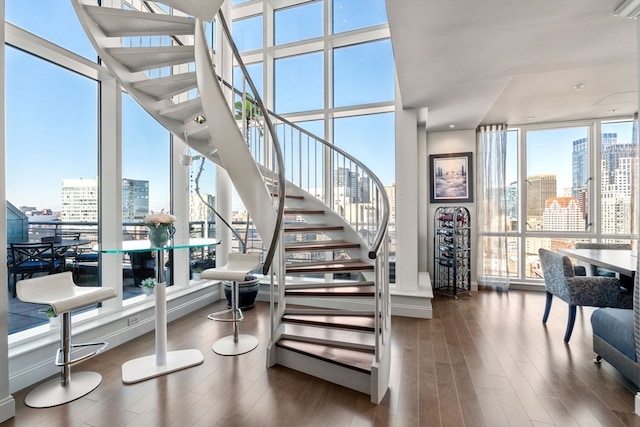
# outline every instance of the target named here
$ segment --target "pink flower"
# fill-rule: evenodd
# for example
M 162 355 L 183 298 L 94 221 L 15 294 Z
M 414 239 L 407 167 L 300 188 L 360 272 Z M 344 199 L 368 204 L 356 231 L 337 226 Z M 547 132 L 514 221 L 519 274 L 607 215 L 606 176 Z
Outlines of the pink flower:
M 156 227 L 173 225 L 172 224 L 177 221 L 177 218 L 169 213 L 164 211 L 164 209 L 158 213 L 152 212 L 144 218 L 143 223 L 148 226 L 152 226 Z

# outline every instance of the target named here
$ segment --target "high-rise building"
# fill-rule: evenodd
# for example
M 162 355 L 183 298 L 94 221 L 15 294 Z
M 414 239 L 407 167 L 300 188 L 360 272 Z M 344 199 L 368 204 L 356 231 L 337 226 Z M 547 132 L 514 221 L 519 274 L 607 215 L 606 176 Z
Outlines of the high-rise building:
M 64 222 L 98 222 L 98 186 L 96 178 L 81 179 L 63 179 L 62 183 L 61 196 L 62 198 L 60 220 Z
M 589 155 L 588 138 L 581 138 L 581 139 L 573 141 L 572 160 L 572 181 L 571 196 L 577 199 L 581 210 L 583 214 L 583 219 L 586 220 L 588 215 L 588 207 L 589 203 L 588 196 L 588 183 L 590 178 L 589 165 Z M 606 136 L 611 134 L 602 134 Z
M 548 199 L 557 195 L 557 176 L 554 174 L 540 174 L 527 177 L 527 183 L 528 183 L 526 191 L 527 197 L 527 219 L 539 219 L 541 218 L 546 206 L 546 202 Z
M 395 204 L 396 194 L 396 187 L 395 183 L 384 187 L 388 198 L 390 208 L 389 217 L 389 223 L 395 224 L 396 217 L 395 214 L 395 210 L 396 202 Z
M 142 220 L 149 212 L 149 181 L 128 179 L 124 178 L 122 181 L 122 193 L 123 215 L 123 222 L 133 222 Z
M 63 179 L 61 192 L 62 198 L 60 220 L 68 222 L 90 222 L 94 223 L 98 221 L 98 188 L 97 179 L 93 178 L 85 179 Z M 141 220 L 149 213 L 149 181 L 135 180 L 124 178 L 122 182 L 122 210 L 123 222 L 133 222 Z
M 579 231 L 584 230 L 584 222 L 582 212 L 579 206 L 577 198 L 571 197 L 550 197 L 546 202 L 543 214 L 543 219 L 542 226 L 543 230 L 560 231 Z
M 352 171 L 348 168 L 342 167 L 338 167 L 335 172 L 334 179 L 334 195 L 340 198 L 340 204 L 349 203 L 353 203 L 358 196 L 358 178 L 355 172 Z
M 202 221 L 206 223 L 213 222 L 215 219 L 215 215 L 211 209 L 199 198 L 197 194 L 191 193 L 189 196 L 189 220 L 193 222 L 196 221 Z M 202 194 L 203 197 L 208 204 L 215 207 L 215 196 L 208 194 Z
M 622 234 L 630 234 L 632 230 L 632 224 L 628 218 L 632 218 L 633 200 L 634 195 L 632 189 L 633 173 L 638 167 L 637 142 L 630 143 L 615 143 L 602 146 L 602 154 L 601 165 L 602 171 L 601 194 L 601 228 L 603 233 Z

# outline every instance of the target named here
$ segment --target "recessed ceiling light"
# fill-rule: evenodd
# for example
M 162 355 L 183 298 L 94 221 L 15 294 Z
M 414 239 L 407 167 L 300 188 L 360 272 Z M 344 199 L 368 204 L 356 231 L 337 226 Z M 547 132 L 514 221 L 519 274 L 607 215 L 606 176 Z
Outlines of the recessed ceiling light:
M 608 112 L 613 113 L 615 113 L 619 111 L 619 109 L 617 108 L 611 108 L 613 109 L 609 109 Z
M 528 115 L 527 120 L 532 120 L 536 118 L 535 116 L 529 116 Z
M 574 86 L 574 88 L 577 92 L 578 91 L 582 90 L 584 88 L 584 84 L 580 83 L 579 83 Z
M 451 124 L 448 126 L 452 129 L 455 128 L 456 125 L 455 124 Z

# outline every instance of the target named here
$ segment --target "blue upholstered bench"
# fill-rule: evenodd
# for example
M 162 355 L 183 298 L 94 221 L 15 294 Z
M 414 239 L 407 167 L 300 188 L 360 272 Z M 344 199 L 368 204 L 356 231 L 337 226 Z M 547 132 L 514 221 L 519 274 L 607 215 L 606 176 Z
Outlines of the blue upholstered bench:
M 618 370 L 629 380 L 640 387 L 640 367 L 637 362 L 636 348 L 634 334 L 634 310 L 626 309 L 602 308 L 594 311 L 591 317 L 591 321 L 593 332 L 593 348 L 596 354 L 597 364 L 603 358 Z

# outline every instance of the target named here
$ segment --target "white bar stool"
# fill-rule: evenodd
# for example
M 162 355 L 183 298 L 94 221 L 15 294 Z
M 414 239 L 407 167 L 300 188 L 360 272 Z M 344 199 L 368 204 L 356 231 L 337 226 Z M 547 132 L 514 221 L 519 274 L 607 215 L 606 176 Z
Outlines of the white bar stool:
M 246 353 L 256 348 L 258 344 L 258 339 L 251 335 L 243 334 L 239 334 L 238 322 L 243 321 L 243 315 L 241 310 L 238 305 L 239 297 L 239 291 L 238 282 L 244 280 L 247 274 L 257 269 L 260 265 L 261 254 L 257 253 L 248 254 L 246 253 L 229 253 L 228 261 L 224 266 L 204 270 L 200 276 L 204 279 L 230 281 L 232 282 L 231 296 L 231 308 L 223 311 L 213 313 L 208 315 L 208 319 L 219 321 L 233 323 L 233 335 L 227 336 L 218 340 L 213 344 L 212 349 L 215 353 L 222 355 L 238 355 Z M 227 313 L 231 313 L 231 318 L 219 317 Z
M 71 374 L 71 366 L 96 355 L 104 350 L 108 344 L 103 342 L 71 344 L 71 311 L 97 303 L 117 296 L 117 292 L 112 288 L 76 286 L 72 278 L 72 271 L 55 274 L 18 281 L 16 285 L 18 298 L 24 302 L 49 305 L 56 315 L 62 315 L 62 320 L 60 328 L 60 347 L 57 352 L 55 364 L 61 367 L 60 379 L 54 378 L 40 385 L 31 391 L 25 398 L 25 404 L 30 407 L 43 408 L 55 406 L 67 403 L 77 399 L 91 392 L 101 383 L 102 377 L 99 373 L 86 371 Z M 98 346 L 98 348 L 87 354 L 71 359 L 72 349 Z

